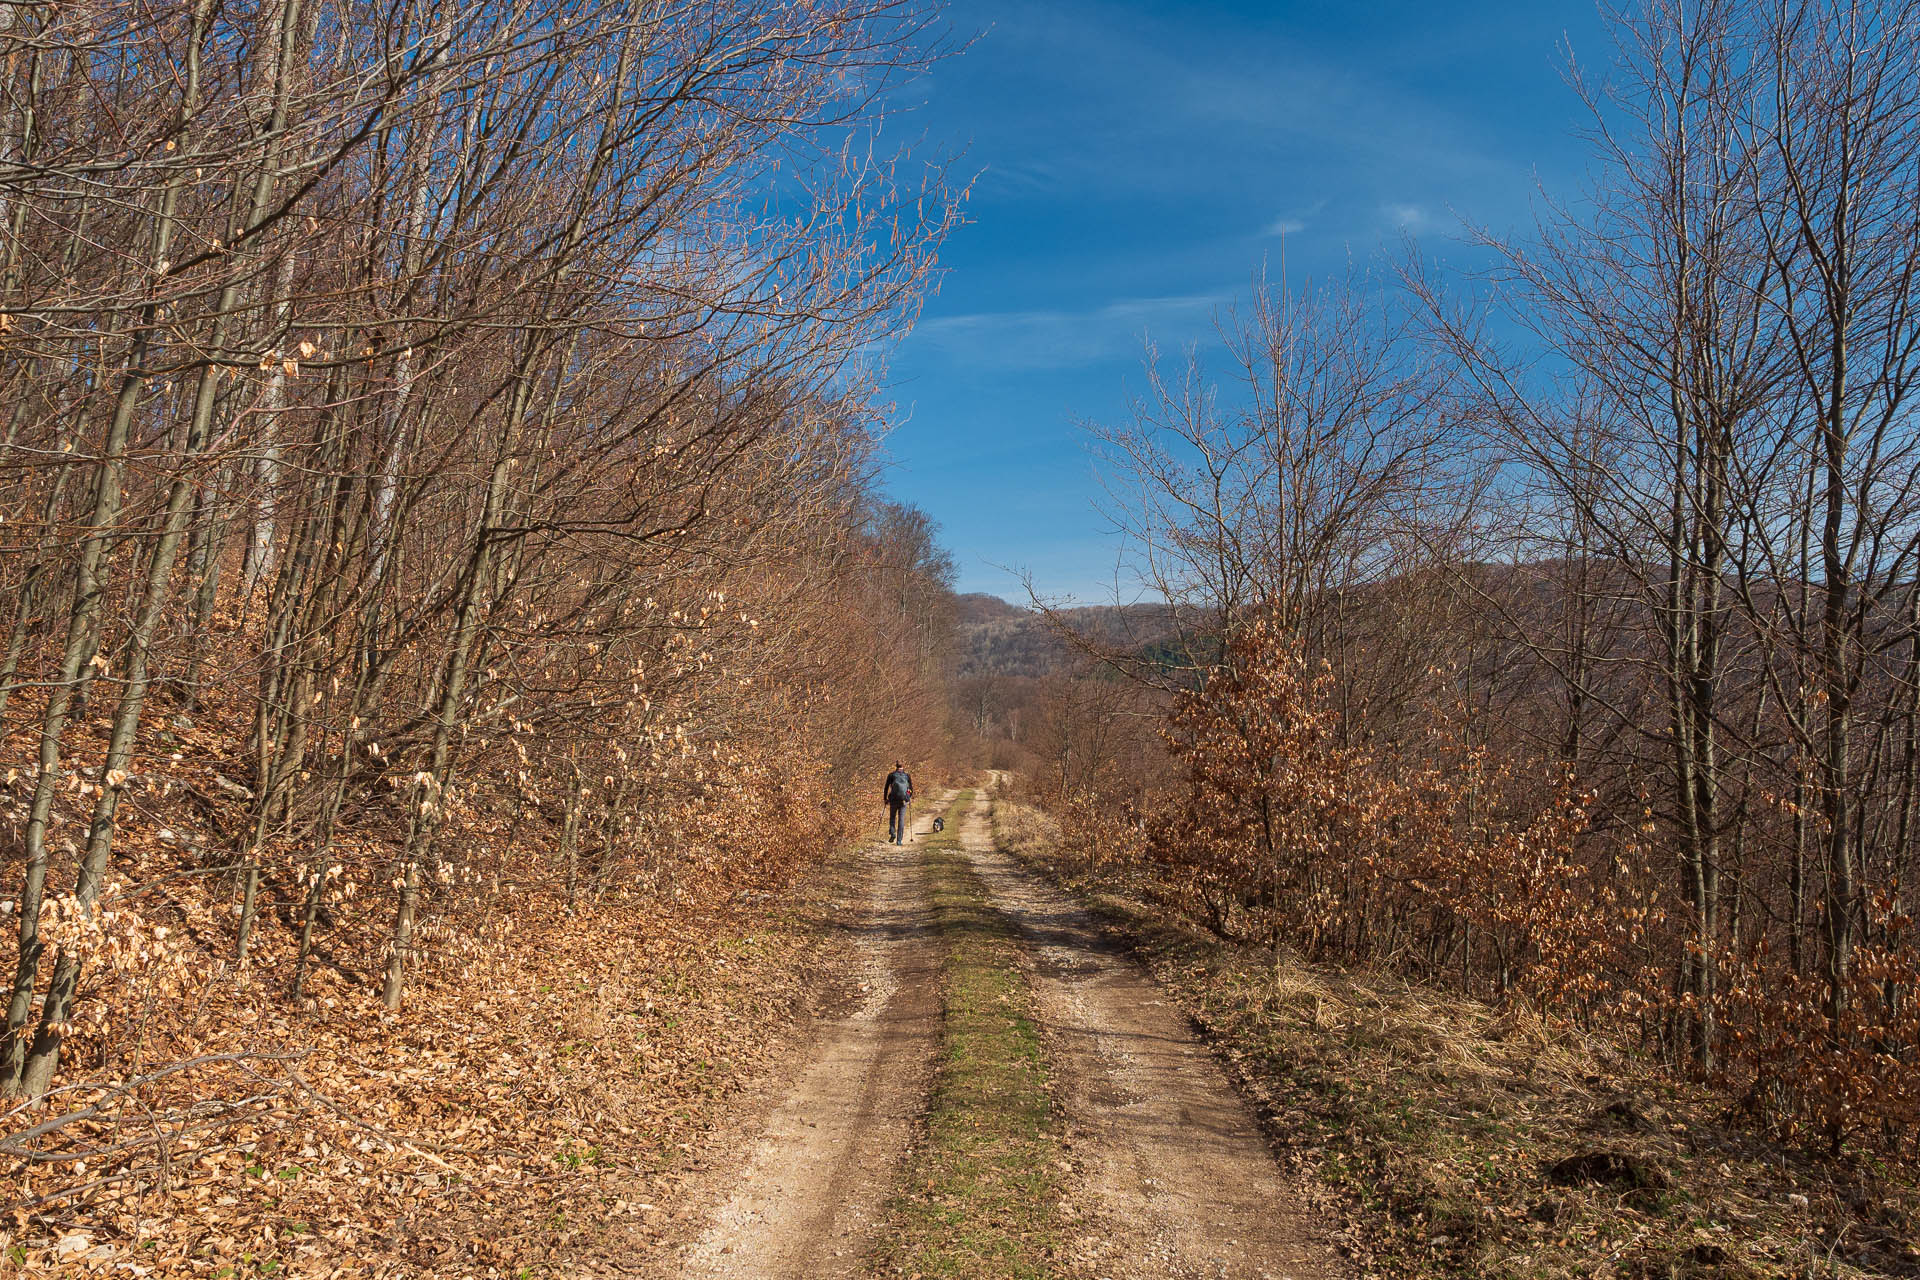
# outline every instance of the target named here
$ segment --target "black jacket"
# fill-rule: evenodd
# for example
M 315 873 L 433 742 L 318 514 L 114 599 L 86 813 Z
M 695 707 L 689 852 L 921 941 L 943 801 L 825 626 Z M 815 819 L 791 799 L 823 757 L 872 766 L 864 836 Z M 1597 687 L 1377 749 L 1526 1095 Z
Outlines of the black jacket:
M 905 769 L 889 772 L 883 786 L 883 800 L 888 804 L 905 803 L 911 800 L 913 787 L 910 775 Z

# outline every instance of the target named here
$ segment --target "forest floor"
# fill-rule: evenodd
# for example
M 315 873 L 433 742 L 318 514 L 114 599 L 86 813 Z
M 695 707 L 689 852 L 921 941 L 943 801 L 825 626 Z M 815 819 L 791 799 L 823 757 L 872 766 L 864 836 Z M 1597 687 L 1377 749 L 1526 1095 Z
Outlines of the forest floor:
M 774 892 L 745 895 L 725 911 L 633 918 L 617 944 L 592 921 L 546 920 L 465 971 L 424 972 L 406 1018 L 361 1007 L 331 978 L 287 1023 L 237 1022 L 248 1042 L 310 1044 L 305 1068 L 328 1089 L 280 1089 L 171 1164 L 167 1184 L 118 1198 L 57 1199 L 48 1169 L 23 1173 L 13 1215 L 0 1222 L 0 1276 L 307 1277 L 352 1280 L 961 1276 L 970 1280 L 1250 1280 L 1330 1276 L 1741 1280 L 1920 1275 L 1920 1187 L 1900 1169 L 1817 1158 L 1755 1135 L 1708 1088 L 1679 1082 L 1604 1040 L 1372 973 L 1317 968 L 1198 934 L 1145 883 L 1055 862 L 1044 816 L 973 792 L 948 793 L 922 812 L 905 847 L 873 842 Z M 248 991 L 209 979 L 239 1017 Z
M 617 1270 L 657 1277 L 915 1276 L 1306 1280 L 1332 1271 L 1302 1189 L 1274 1163 L 1254 1117 L 1176 1007 L 1143 968 L 1108 941 L 1087 912 L 994 846 L 986 797 L 964 792 L 948 806 L 941 836 L 924 815 L 907 847 L 872 846 L 847 870 L 857 884 L 838 923 L 857 943 L 858 995 L 839 1016 L 821 1021 L 731 1126 L 715 1130 L 703 1174 L 688 1186 L 680 1225 L 624 1251 Z
M 715 905 L 611 909 L 575 920 L 539 898 L 463 967 L 422 965 L 404 1010 L 388 1013 L 341 965 L 319 970 L 304 1003 L 284 1001 L 285 948 L 260 947 L 244 981 L 210 960 L 197 1000 L 153 1012 L 215 1025 L 225 1037 L 212 1047 L 256 1051 L 256 1056 L 167 1077 L 175 1092 L 148 1102 L 163 1147 L 158 1160 L 135 1148 L 136 1165 L 94 1173 L 92 1150 L 149 1132 L 146 1113 L 119 1100 L 66 1147 L 50 1146 L 0 1184 L 0 1277 L 60 1280 L 87 1275 L 295 1280 L 537 1280 L 616 1273 L 683 1234 L 691 1194 L 744 1138 L 731 1128 L 790 1063 L 815 1050 L 819 1030 L 858 1000 L 857 941 L 841 926 L 845 896 L 867 867 L 844 857 L 796 882 Z M 261 1062 L 275 1052 L 299 1069 L 276 1080 Z M 169 1109 L 189 1108 L 198 1128 L 168 1119 Z M 193 898 L 190 929 L 211 911 Z
M 75 1121 L 12 1173 L 0 1229 L 0 1277 L 138 1276 L 216 1280 L 556 1280 L 577 1278 L 933 1276 L 1078 1280 L 1305 1280 L 1332 1272 L 1300 1187 L 1270 1157 L 1256 1120 L 1170 996 L 1046 878 L 996 849 L 985 797 L 951 792 L 923 810 L 905 847 L 874 841 L 792 881 L 706 909 L 622 908 L 576 919 L 550 902 L 486 945 L 419 968 L 402 1011 L 382 1010 L 341 964 L 317 970 L 304 1003 L 279 1000 L 291 954 L 269 933 L 241 977 L 209 959 L 192 1000 L 153 1008 L 194 1030 L 213 1026 L 233 1056 L 164 1081 L 175 1093 L 139 1100 L 153 1115 Z M 185 935 L 218 952 L 217 894 L 178 903 Z M 95 1151 L 153 1128 L 128 1165 L 95 1169 Z M 258 1065 L 271 1050 L 296 1064 L 279 1080 Z M 199 1129 L 166 1119 L 165 1106 L 207 1120 Z M 151 858 L 188 857 L 165 844 Z

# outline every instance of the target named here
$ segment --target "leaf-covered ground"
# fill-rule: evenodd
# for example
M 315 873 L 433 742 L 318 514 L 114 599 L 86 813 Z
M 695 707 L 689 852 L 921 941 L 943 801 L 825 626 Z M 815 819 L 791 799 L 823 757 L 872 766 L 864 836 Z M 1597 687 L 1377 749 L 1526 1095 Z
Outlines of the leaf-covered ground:
M 829 877 L 789 879 L 810 854 L 769 855 L 758 888 L 736 893 L 608 885 L 572 910 L 552 883 L 554 823 L 482 797 L 457 827 L 465 867 L 526 887 L 511 909 L 483 915 L 491 896 L 443 894 L 460 927 L 430 913 L 402 1008 L 383 1009 L 371 969 L 387 914 L 385 896 L 340 894 L 300 999 L 289 999 L 299 885 L 264 883 L 262 919 L 245 969 L 233 964 L 233 875 L 206 855 L 225 819 L 219 779 L 239 772 L 219 754 L 227 736 L 212 728 L 181 731 L 176 765 L 132 818 L 115 875 L 129 886 L 121 932 L 145 941 L 124 967 L 97 966 L 84 993 L 60 1089 L 45 1105 L 6 1114 L 0 1275 L 449 1277 L 576 1275 L 600 1263 L 608 1239 L 631 1251 L 663 1230 L 698 1145 L 748 1084 L 765 1075 L 794 1024 L 839 997 L 820 976 L 837 972 L 845 939 L 819 924 Z
M 625 1237 L 672 1210 L 684 1162 L 730 1098 L 763 1071 L 781 1034 L 810 1004 L 800 975 L 820 970 L 822 935 L 795 913 L 746 912 L 633 920 L 629 930 L 581 929 L 523 951 L 507 947 L 473 966 L 468 982 L 437 984 L 397 1015 L 342 1009 L 259 1019 L 251 1040 L 299 1055 L 284 1063 L 215 1064 L 187 1075 L 203 1105 L 268 1092 L 199 1147 L 189 1137 L 163 1171 L 103 1195 L 64 1196 L 37 1208 L 17 1208 L 1 1241 L 9 1267 L 26 1274 L 70 1275 L 131 1265 L 141 1275 L 537 1276 L 560 1273 L 597 1251 L 600 1236 L 617 1226 Z M 25 1203 L 73 1184 L 68 1167 L 27 1170 L 10 1188 Z M 244 991 L 220 1000 L 223 1016 L 247 1016 Z

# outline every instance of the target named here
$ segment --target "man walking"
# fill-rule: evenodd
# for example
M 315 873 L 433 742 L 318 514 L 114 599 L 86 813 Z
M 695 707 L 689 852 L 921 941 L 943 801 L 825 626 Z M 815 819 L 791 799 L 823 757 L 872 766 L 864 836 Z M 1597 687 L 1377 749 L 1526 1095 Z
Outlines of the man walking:
M 896 762 L 892 771 L 887 775 L 883 789 L 883 798 L 889 813 L 889 841 L 903 845 L 907 832 L 906 808 L 912 798 L 912 779 L 902 763 Z

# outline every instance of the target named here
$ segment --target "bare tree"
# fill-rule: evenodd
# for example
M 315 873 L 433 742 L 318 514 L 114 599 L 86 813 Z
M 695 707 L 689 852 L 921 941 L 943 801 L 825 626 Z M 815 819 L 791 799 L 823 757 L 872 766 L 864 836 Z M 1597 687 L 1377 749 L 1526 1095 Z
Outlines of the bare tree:
M 860 362 L 909 321 L 954 207 L 937 168 L 910 186 L 874 141 L 888 88 L 939 53 L 934 11 L 911 0 L 862 0 L 778 10 L 726 0 L 667 7 L 623 3 L 357 7 L 328 0 L 188 1 L 130 14 L 105 6 L 8 6 L 0 44 L 13 77 L 0 104 L 1 385 L 10 389 L 0 578 L 21 588 L 9 635 L 0 716 L 33 717 L 37 754 L 19 807 L 21 912 L 3 1083 L 11 1093 L 43 1094 L 55 1073 L 129 792 L 151 782 L 156 703 L 173 713 L 244 716 L 252 730 L 242 777 L 219 779 L 245 810 L 220 851 L 237 903 L 233 955 L 246 966 L 267 912 L 297 885 L 297 994 L 350 875 L 392 885 L 382 995 L 398 1005 L 434 894 L 477 873 L 439 843 L 511 744 L 525 809 L 565 779 L 569 901 L 579 901 L 584 841 L 595 841 L 600 886 L 637 849 L 635 795 L 678 788 L 690 816 L 709 802 L 690 749 L 745 750 L 730 704 L 785 698 L 778 677 L 751 696 L 718 671 L 770 648 L 844 578 L 801 565 L 868 542 L 852 511 L 866 494 L 872 388 Z M 54 902 L 79 928 L 46 974 L 41 923 Z M 729 590 L 796 609 L 776 627 L 722 604 Z M 902 572 L 938 596 L 941 568 L 923 557 Z M 921 650 L 942 627 L 938 610 L 914 608 Z M 933 658 L 885 687 L 936 678 Z

